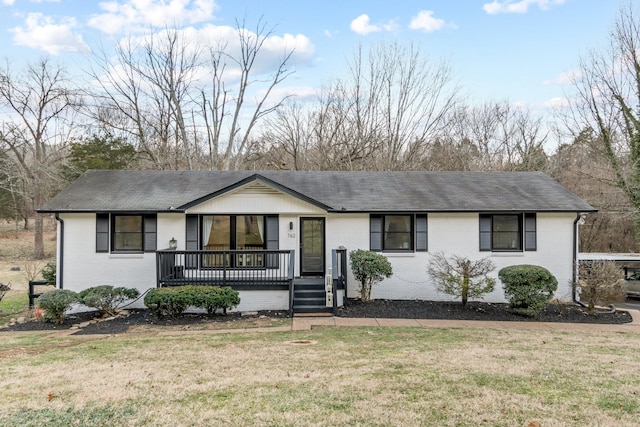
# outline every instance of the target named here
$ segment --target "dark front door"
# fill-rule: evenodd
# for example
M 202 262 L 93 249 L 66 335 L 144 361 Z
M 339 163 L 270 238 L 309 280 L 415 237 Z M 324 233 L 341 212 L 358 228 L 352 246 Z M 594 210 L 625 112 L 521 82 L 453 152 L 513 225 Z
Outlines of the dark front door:
M 301 258 L 300 271 L 301 275 L 324 275 L 324 268 L 325 264 L 324 259 L 325 240 L 324 236 L 325 232 L 325 225 L 324 218 L 300 218 L 300 248 Z

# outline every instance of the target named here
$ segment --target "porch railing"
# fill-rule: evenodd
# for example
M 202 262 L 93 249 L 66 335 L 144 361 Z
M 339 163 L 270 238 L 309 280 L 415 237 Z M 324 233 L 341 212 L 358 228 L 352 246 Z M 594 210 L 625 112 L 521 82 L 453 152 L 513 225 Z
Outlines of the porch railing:
M 206 250 L 190 251 L 172 250 L 156 251 L 157 287 L 192 285 L 207 285 L 230 286 L 236 289 L 276 289 L 289 290 L 294 276 L 294 251 L 282 250 Z

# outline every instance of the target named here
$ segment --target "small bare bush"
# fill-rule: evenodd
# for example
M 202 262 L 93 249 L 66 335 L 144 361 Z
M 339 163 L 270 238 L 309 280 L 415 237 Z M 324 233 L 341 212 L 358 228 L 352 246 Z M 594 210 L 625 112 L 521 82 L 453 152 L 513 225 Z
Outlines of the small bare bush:
M 434 280 L 437 287 L 440 291 L 461 299 L 462 305 L 465 307 L 469 298 L 482 298 L 484 295 L 493 291 L 495 284 L 495 280 L 487 275 L 495 269 L 494 264 L 487 258 L 483 258 L 475 261 L 456 255 L 448 257 L 441 253 L 438 253 L 433 256 L 427 270 L 428 275 Z
M 11 290 L 11 286 L 10 284 L 6 284 L 0 283 L 0 303 L 4 297 L 9 290 Z
M 25 278 L 29 281 L 33 281 L 40 277 L 41 271 L 43 267 L 43 263 L 38 261 L 29 259 L 24 262 L 23 266 L 23 270 Z
M 622 271 L 613 261 L 595 261 L 588 264 L 580 266 L 579 271 L 578 287 L 580 299 L 587 304 L 587 310 L 588 314 L 595 314 L 595 305 L 606 305 L 624 301 L 625 298 L 624 287 L 620 280 L 622 277 Z

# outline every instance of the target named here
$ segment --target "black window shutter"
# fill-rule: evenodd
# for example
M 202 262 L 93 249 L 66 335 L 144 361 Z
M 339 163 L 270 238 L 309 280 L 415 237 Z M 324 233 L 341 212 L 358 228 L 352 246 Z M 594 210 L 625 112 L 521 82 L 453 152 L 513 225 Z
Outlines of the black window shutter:
M 427 215 L 416 215 L 416 221 L 415 225 L 416 229 L 416 251 L 428 251 L 428 234 Z
M 279 217 L 276 215 L 269 215 L 265 217 L 266 225 L 265 224 L 266 233 L 266 250 L 279 250 Z M 279 254 L 267 254 L 266 266 L 269 268 L 278 268 L 279 262 Z
M 537 251 L 537 237 L 536 213 L 526 213 L 525 216 L 524 237 L 525 235 L 525 251 Z
M 194 251 L 199 250 L 199 219 L 198 215 L 186 215 L 186 230 L 185 234 L 186 238 L 185 243 L 185 249 L 188 251 Z M 186 255 L 185 264 L 185 268 L 197 268 L 198 264 L 197 260 L 197 255 L 193 254 L 190 255 Z
M 266 249 L 271 250 L 279 250 L 279 221 L 277 215 L 269 215 L 265 217 L 266 221 Z
M 109 252 L 109 214 L 102 213 L 98 213 L 96 216 L 96 252 Z
M 143 250 L 146 252 L 154 252 L 157 248 L 157 216 L 154 214 L 149 214 L 143 216 L 144 241 L 144 245 Z
M 383 249 L 382 245 L 383 235 L 383 223 L 381 215 L 370 215 L 370 250 L 375 251 L 382 251 Z
M 479 251 L 492 251 L 492 224 L 491 215 L 481 214 L 479 216 Z

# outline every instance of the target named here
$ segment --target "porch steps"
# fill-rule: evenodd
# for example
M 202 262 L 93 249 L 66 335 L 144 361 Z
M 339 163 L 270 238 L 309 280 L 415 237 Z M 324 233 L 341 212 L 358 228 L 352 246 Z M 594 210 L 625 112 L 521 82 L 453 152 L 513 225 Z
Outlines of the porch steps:
M 326 307 L 326 300 L 324 277 L 303 277 L 294 279 L 294 293 L 293 314 L 312 313 L 316 314 L 323 313 L 330 313 L 333 311 L 332 307 Z

